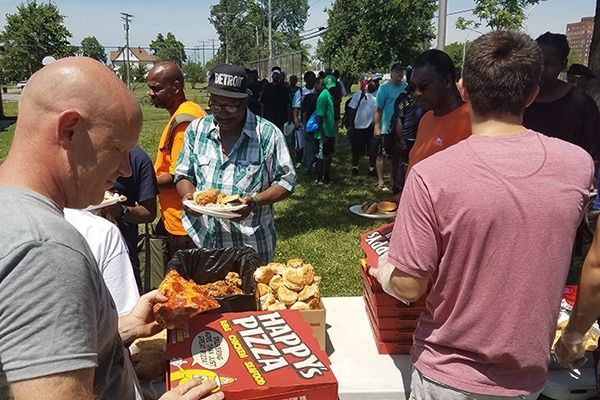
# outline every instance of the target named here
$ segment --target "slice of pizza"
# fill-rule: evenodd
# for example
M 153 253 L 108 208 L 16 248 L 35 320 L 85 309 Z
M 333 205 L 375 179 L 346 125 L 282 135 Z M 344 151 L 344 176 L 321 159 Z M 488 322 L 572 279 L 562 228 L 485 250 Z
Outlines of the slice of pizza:
M 210 296 L 206 290 L 199 285 L 192 281 L 184 278 L 174 269 L 171 269 L 159 286 L 158 290 L 169 299 L 164 303 L 158 303 L 153 306 L 153 311 L 156 321 L 163 326 L 170 328 L 180 325 L 189 319 L 201 313 L 213 310 L 220 307 L 219 303 Z

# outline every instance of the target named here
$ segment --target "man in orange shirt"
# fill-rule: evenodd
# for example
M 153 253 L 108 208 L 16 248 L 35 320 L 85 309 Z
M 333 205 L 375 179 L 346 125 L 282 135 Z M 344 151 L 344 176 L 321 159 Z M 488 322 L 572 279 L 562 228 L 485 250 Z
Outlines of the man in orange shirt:
M 161 219 L 158 230 L 167 236 L 168 255 L 170 259 L 178 249 L 196 248 L 195 244 L 188 236 L 182 224 L 182 204 L 173 181 L 177 160 L 184 141 L 184 132 L 191 121 L 195 119 L 205 117 L 206 113 L 199 105 L 186 99 L 184 91 L 184 79 L 182 71 L 174 62 L 163 62 L 158 64 L 149 71 L 147 83 L 149 89 L 148 94 L 156 108 L 165 108 L 170 113 L 170 118 L 162 133 L 154 166 L 160 191 L 159 198 L 161 213 Z
M 433 49 L 422 53 L 415 59 L 414 66 L 410 81 L 410 88 L 417 103 L 426 112 L 420 121 L 415 143 L 409 154 L 408 174 L 411 167 L 420 161 L 470 136 L 471 130 L 469 111 L 467 104 L 463 102 L 456 85 L 456 74 L 454 65 L 450 57 L 442 51 Z

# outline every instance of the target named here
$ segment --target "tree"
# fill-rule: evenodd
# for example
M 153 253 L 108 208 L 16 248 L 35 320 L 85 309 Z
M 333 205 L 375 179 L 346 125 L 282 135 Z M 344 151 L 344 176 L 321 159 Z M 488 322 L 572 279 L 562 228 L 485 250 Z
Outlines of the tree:
M 160 32 L 157 36 L 155 40 L 150 43 L 150 48 L 159 61 L 172 61 L 176 63 L 181 67 L 187 59 L 184 48 L 184 44 L 176 39 L 173 33 L 168 32 L 165 38 Z
M 80 48 L 81 55 L 93 58 L 104 63 L 107 61 L 106 53 L 104 49 L 96 38 L 95 36 L 91 36 L 84 38 L 81 42 L 81 50 Z
M 148 74 L 148 69 L 146 65 L 141 63 L 137 64 L 139 65 L 133 67 L 131 71 L 133 81 L 138 83 L 142 83 L 146 82 L 147 72 Z
M 489 28 L 493 30 L 517 30 L 521 29 L 526 17 L 524 10 L 528 7 L 538 4 L 541 0 L 475 0 L 475 6 L 472 14 L 480 21 L 468 20 L 462 17 L 458 18 L 456 23 L 457 29 L 470 29 L 480 27 L 483 20 Z
M 453 62 L 458 72 L 462 71 L 463 65 L 463 61 L 465 53 L 468 49 L 470 44 L 468 41 L 465 48 L 465 43 L 454 42 L 445 46 L 444 51 L 449 55 Z
M 45 3 L 39 3 L 35 0 L 31 0 L 27 3 L 17 6 L 17 14 L 6 14 L 6 23 L 3 30 L 0 34 L 0 41 L 4 46 L 4 50 L 0 55 L 0 65 L 4 71 L 5 79 L 12 80 L 21 80 L 25 79 L 42 67 L 42 59 L 46 56 L 51 55 L 58 58 L 74 54 L 74 49 L 69 43 L 68 39 L 72 36 L 68 29 L 63 25 L 64 19 L 56 5 L 51 2 Z
M 419 52 L 427 48 L 434 37 L 432 19 L 437 6 L 437 0 L 391 0 L 379 3 L 375 8 L 369 0 L 336 0 L 328 11 L 328 28 L 323 35 L 317 49 L 317 56 L 326 63 L 342 71 L 356 76 L 371 69 L 389 69 L 392 63 L 400 61 L 409 64 Z
M 265 59 L 269 56 L 268 41 L 268 17 L 267 6 L 268 0 L 221 0 L 211 7 L 211 14 L 209 20 L 213 25 L 218 34 L 221 45 L 218 55 L 220 60 L 243 65 L 250 61 Z M 301 45 L 300 33 L 308 15 L 308 0 L 272 0 L 272 35 L 273 55 L 279 55 L 294 51 L 306 51 L 305 47 Z
M 185 78 L 188 81 L 192 84 L 192 88 L 195 89 L 197 83 L 205 82 L 206 75 L 202 65 L 198 63 L 188 62 L 183 66 L 183 70 Z

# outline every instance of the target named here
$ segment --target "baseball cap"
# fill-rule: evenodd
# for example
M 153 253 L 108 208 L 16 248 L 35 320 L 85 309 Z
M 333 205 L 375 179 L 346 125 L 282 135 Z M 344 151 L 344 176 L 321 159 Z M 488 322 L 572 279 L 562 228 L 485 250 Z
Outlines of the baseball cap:
M 218 64 L 213 68 L 209 77 L 207 89 L 209 93 L 225 97 L 240 99 L 247 98 L 248 96 L 246 89 L 246 72 L 245 68 L 237 65 L 227 64 Z
M 589 78 L 592 79 L 596 78 L 595 74 L 593 73 L 591 69 L 584 65 L 580 64 L 572 64 L 569 68 L 567 72 L 568 75 L 575 75 L 584 76 Z
M 330 74 L 330 75 L 325 76 L 324 81 L 324 85 L 326 89 L 329 89 L 337 86 L 337 81 L 334 75 Z
M 371 81 L 375 81 L 382 80 L 383 78 L 383 74 L 379 73 L 376 73 L 367 80 Z
M 280 67 L 276 66 L 274 66 L 273 68 L 272 66 L 271 72 L 271 76 L 272 76 L 276 74 L 281 74 L 282 70 Z

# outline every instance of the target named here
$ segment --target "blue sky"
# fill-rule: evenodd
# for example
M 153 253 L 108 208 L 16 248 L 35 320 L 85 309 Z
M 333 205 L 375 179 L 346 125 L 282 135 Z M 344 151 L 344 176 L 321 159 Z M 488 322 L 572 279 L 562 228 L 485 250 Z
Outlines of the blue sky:
M 72 44 L 79 44 L 84 37 L 94 35 L 105 46 L 119 46 L 125 43 L 123 25 L 119 12 L 127 12 L 134 15 L 130 33 L 130 45 L 135 46 L 147 46 L 159 32 L 165 33 L 171 31 L 187 47 L 196 47 L 203 40 L 217 39 L 217 35 L 208 20 L 210 6 L 218 2 L 217 0 L 108 0 L 100 1 L 78 0 L 53 0 L 66 17 L 65 24 L 73 35 Z M 578 21 L 582 16 L 594 16 L 595 0 L 546 0 L 528 10 L 529 17 L 524 30 L 534 37 L 546 31 L 565 32 L 567 22 Z M 326 24 L 327 16 L 323 9 L 331 5 L 331 0 L 309 0 L 310 14 L 305 26 L 306 30 Z M 468 31 L 458 31 L 454 25 L 458 15 L 448 16 L 447 42 L 471 40 L 478 35 Z M 448 13 L 473 8 L 473 0 L 448 0 Z M 20 1 L 12 1 L 0 0 L 0 15 L 16 12 L 16 8 Z M 0 29 L 4 27 L 5 17 L 0 22 Z M 462 13 L 464 17 L 469 17 L 471 13 Z M 316 44 L 316 39 L 308 43 Z

